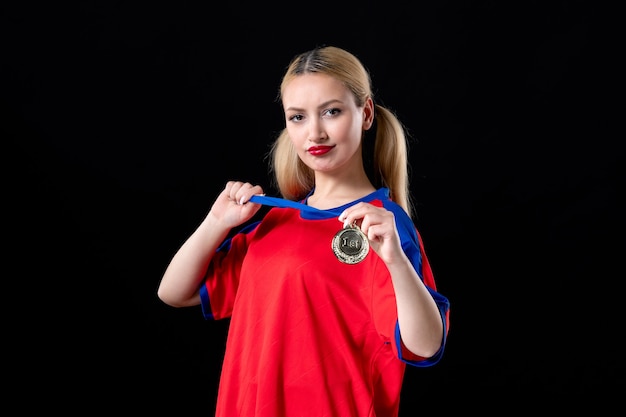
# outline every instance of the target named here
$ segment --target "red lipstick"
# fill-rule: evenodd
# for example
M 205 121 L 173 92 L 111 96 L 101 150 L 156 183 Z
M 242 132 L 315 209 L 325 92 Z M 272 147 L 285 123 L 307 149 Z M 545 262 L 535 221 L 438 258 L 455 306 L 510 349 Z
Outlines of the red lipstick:
M 308 152 L 312 155 L 316 156 L 320 156 L 325 154 L 329 152 L 335 146 L 313 146 L 308 149 Z

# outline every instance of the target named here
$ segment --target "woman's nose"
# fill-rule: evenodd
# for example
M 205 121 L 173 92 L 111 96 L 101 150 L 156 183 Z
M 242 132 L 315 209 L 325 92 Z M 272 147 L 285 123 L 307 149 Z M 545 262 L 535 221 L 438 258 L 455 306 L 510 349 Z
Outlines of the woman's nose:
M 310 127 L 308 136 L 308 140 L 312 141 L 313 142 L 320 142 L 325 140 L 329 137 L 328 136 L 323 128 L 322 124 L 316 121 L 317 122 L 312 122 L 309 127 Z

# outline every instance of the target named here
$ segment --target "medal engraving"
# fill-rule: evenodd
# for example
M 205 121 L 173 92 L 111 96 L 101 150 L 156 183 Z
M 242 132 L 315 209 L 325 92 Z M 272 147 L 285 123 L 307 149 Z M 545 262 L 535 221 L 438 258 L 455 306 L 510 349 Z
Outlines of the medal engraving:
M 332 241 L 332 248 L 337 258 L 342 262 L 348 264 L 355 264 L 361 262 L 366 256 L 369 251 L 369 241 L 363 232 L 355 225 L 349 225 L 337 232 Z

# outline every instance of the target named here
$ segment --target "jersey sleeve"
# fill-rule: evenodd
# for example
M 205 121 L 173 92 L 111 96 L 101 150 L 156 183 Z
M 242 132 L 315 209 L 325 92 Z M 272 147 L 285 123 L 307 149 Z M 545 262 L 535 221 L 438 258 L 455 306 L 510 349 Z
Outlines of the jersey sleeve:
M 259 222 L 255 222 L 243 228 L 231 237 L 225 240 L 217 249 L 208 267 L 203 284 L 200 288 L 201 306 L 203 315 L 206 319 L 215 320 L 231 317 L 235 298 L 239 284 L 240 271 L 248 248 L 249 243 L 257 229 Z
M 400 359 L 410 365 L 418 367 L 429 367 L 439 362 L 443 354 L 446 344 L 449 327 L 449 317 L 450 305 L 449 300 L 445 296 L 438 292 L 435 281 L 432 269 L 427 257 L 421 237 L 416 227 L 406 213 L 398 205 L 392 204 L 385 207 L 394 212 L 396 219 L 397 226 L 403 249 L 409 259 L 431 295 L 439 310 L 444 330 L 444 334 L 441 346 L 438 352 L 429 358 L 424 358 L 412 353 L 402 344 L 399 323 L 396 321 L 395 338 L 396 348 L 400 355 Z

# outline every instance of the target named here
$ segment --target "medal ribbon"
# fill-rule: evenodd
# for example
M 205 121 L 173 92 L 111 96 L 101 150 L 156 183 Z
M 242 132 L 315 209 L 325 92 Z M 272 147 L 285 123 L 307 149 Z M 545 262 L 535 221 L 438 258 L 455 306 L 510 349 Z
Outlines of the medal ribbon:
M 319 219 L 332 217 L 334 215 L 338 217 L 344 209 L 346 207 L 337 208 L 326 210 L 322 210 L 297 202 L 276 197 L 272 197 L 261 195 L 253 195 L 249 201 L 254 203 L 283 208 L 294 208 L 306 213 L 310 214 L 309 218 L 315 218 Z
M 357 226 L 352 225 L 339 230 L 333 238 L 331 247 L 337 258 L 342 262 L 348 264 L 355 264 L 361 262 L 366 256 L 369 250 L 369 242 L 367 238 Z M 262 195 L 253 195 L 249 201 L 254 203 L 283 208 L 294 208 L 301 211 L 302 217 L 321 219 L 326 219 L 341 214 L 343 207 L 329 210 L 320 210 L 298 202 L 275 197 L 270 197 Z

